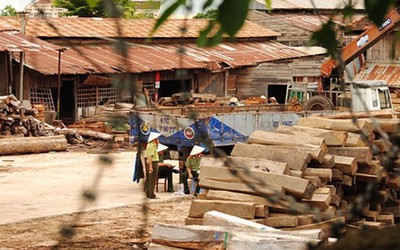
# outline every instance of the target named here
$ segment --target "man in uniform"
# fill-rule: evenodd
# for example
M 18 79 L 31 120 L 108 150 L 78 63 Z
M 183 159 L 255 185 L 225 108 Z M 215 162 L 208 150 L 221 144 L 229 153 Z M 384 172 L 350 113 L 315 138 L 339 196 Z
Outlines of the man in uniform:
M 185 172 L 183 173 L 181 177 L 181 181 L 184 185 L 184 193 L 186 194 L 190 194 L 187 178 L 192 179 L 192 181 L 196 181 L 197 183 L 194 195 L 197 196 L 200 190 L 200 188 L 198 184 L 198 179 L 200 168 L 200 163 L 202 155 L 201 153 L 206 149 L 202 147 L 195 145 L 192 149 L 188 158 L 187 159 L 185 164 L 186 168 Z
M 158 137 L 162 135 L 161 134 L 156 132 L 151 132 L 149 136 L 147 145 L 146 150 L 147 163 L 146 172 L 146 194 L 147 198 L 151 199 L 155 199 L 157 198 L 154 193 L 157 177 L 158 179 L 158 169 L 159 155 L 157 151 L 158 145 L 159 144 Z

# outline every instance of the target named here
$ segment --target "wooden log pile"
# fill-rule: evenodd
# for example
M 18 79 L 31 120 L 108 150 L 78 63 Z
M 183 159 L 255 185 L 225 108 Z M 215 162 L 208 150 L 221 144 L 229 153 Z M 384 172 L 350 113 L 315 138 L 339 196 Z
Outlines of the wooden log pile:
M 0 145 L 1 143 L 0 155 L 32 153 L 38 153 L 52 151 L 61 151 L 67 149 L 67 142 L 71 144 L 85 143 L 83 138 L 107 141 L 114 141 L 114 135 L 94 131 L 87 129 L 79 129 L 81 130 L 62 128 L 64 129 L 57 128 L 38 119 L 44 119 L 44 112 L 40 112 L 27 101 L 20 101 L 13 95 L 6 96 L 0 96 Z
M 21 102 L 13 95 L 6 96 L 0 96 L 0 137 L 18 136 L 23 137 L 38 136 L 53 135 L 53 131 L 46 127 L 45 123 L 35 118 L 39 113 L 37 109 L 33 108 L 29 102 L 25 100 Z
M 390 142 L 381 135 L 382 130 L 390 136 L 396 132 L 399 122 L 397 118 L 378 118 L 380 119 L 360 118 L 355 125 L 349 117 L 313 117 L 300 119 L 297 126 L 279 126 L 275 132 L 255 131 L 249 138 L 248 143 L 237 143 L 230 156 L 223 158 L 202 158 L 199 185 L 205 190 L 197 199 L 193 200 L 188 216 L 185 221 L 185 225 L 210 225 L 210 219 L 206 219 L 206 214 L 212 211 L 217 211 L 249 221 L 284 231 L 320 229 L 328 236 L 333 236 L 332 224 L 348 225 L 334 229 L 338 233 L 344 233 L 348 227 L 361 229 L 362 227 L 375 228 L 382 228 L 393 225 L 400 217 L 399 195 L 400 187 L 400 178 L 396 171 L 391 171 L 382 165 L 382 160 L 387 152 L 393 148 Z M 400 159 L 393 162 L 393 170 L 400 165 Z

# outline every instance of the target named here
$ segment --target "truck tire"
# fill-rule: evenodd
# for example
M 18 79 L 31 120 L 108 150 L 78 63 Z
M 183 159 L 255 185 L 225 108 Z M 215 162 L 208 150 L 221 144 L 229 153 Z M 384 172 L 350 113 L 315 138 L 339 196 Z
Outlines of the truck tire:
M 333 103 L 330 99 L 326 97 L 321 95 L 317 95 L 312 97 L 304 103 L 303 108 L 304 111 L 326 110 L 334 110 L 334 108 L 335 108 Z

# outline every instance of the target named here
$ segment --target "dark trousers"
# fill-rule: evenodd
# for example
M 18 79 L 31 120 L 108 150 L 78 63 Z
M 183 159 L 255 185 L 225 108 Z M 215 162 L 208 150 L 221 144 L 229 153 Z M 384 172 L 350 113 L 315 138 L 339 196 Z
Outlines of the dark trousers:
M 160 166 L 158 172 L 158 178 L 167 178 L 168 186 L 168 191 L 172 191 L 173 189 L 173 179 L 172 174 L 173 176 L 172 168 L 164 166 Z
M 185 194 L 189 194 L 190 192 L 188 185 L 188 181 L 187 180 L 189 175 L 187 169 L 181 176 L 181 181 L 184 185 L 184 192 Z M 193 178 L 192 182 L 193 181 L 195 181 L 197 182 L 195 192 L 196 193 L 198 194 L 200 190 L 200 188 L 198 184 L 198 180 L 199 174 L 197 171 L 191 171 Z
M 152 162 L 153 172 L 149 174 L 149 170 L 147 166 L 146 171 L 146 194 L 147 198 L 155 198 L 156 196 L 154 192 L 157 178 L 158 178 L 158 162 Z

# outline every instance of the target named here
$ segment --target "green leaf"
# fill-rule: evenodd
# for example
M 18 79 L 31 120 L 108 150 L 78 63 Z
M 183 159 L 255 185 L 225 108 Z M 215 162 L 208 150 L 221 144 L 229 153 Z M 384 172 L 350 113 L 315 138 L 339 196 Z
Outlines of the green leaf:
M 208 36 L 212 29 L 215 27 L 216 23 L 215 21 L 211 20 L 208 24 L 208 25 L 205 29 L 201 31 L 197 40 L 197 42 L 198 46 L 202 47 L 206 46 L 208 38 Z
M 348 4 L 346 4 L 342 11 L 343 17 L 344 20 L 349 19 L 347 20 L 351 20 L 351 19 L 353 16 L 355 12 L 354 5 L 351 0 Z
M 161 16 L 156 22 L 151 33 L 154 34 L 154 33 L 162 24 L 166 19 L 182 5 L 185 5 L 185 0 L 176 0 L 169 8 L 165 10 Z
M 244 22 L 247 15 L 250 2 L 250 0 L 224 0 L 222 4 L 218 8 L 218 13 L 217 20 L 221 25 L 221 29 L 225 32 L 231 37 L 234 37 L 239 30 L 242 26 Z
M 338 42 L 336 38 L 336 34 L 334 28 L 334 23 L 331 18 L 330 20 L 322 25 L 321 29 L 313 33 L 311 40 L 312 42 L 320 44 L 323 47 L 327 49 L 328 53 L 332 58 L 336 59 L 337 57 L 337 52 Z
M 210 6 L 211 6 L 211 5 L 213 2 L 213 0 L 207 0 L 204 4 L 202 8 L 203 12 L 204 11 Z
M 382 23 L 386 14 L 391 6 L 397 1 L 395 0 L 364 0 L 365 2 L 365 6 L 368 18 L 372 21 L 375 25 L 380 26 Z
M 213 36 L 208 38 L 208 37 L 205 38 L 202 44 L 198 43 L 199 46 L 208 47 L 216 46 L 222 42 L 222 37 L 224 33 L 225 32 L 221 29 L 219 29 L 217 33 Z
M 99 0 L 86 0 L 86 4 L 87 3 L 89 7 L 93 8 L 97 6 L 99 2 Z

